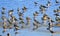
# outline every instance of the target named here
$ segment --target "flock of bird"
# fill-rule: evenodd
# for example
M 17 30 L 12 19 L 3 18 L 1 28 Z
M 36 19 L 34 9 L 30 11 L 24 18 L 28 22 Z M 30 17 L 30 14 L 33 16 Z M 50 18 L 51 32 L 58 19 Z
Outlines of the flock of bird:
M 21 13 L 20 8 L 17 8 L 17 13 L 19 17 L 18 19 L 14 16 L 13 15 L 14 10 L 13 9 L 8 11 L 8 15 L 9 17 L 8 19 L 5 15 L 6 13 L 5 12 L 6 8 L 4 7 L 2 7 L 2 12 L 1 10 L 2 17 L 1 18 L 3 22 L 2 21 L 3 27 L 2 25 L 3 29 L 2 33 L 3 31 L 3 33 L 6 32 L 6 29 L 13 29 L 14 27 L 14 31 L 15 31 L 29 27 L 31 27 L 30 24 L 32 19 L 28 16 L 25 18 L 27 22 L 27 23 L 24 22 L 24 18 L 23 17 L 26 10 L 27 12 L 28 7 L 27 9 L 25 5 L 22 9 L 22 11 Z M 52 19 L 45 13 L 47 9 L 48 8 L 52 5 L 50 1 L 48 1 L 48 4 L 47 2 L 46 6 L 42 4 L 39 6 L 39 7 L 39 11 L 41 12 L 35 11 L 35 13 L 33 13 L 33 30 L 32 28 L 33 31 L 37 29 L 43 25 L 46 25 L 46 21 L 48 21 L 48 26 L 47 31 L 48 29 L 51 33 L 55 33 L 52 29 L 52 27 L 56 26 L 60 27 L 60 10 L 60 6 L 58 6 L 59 8 L 58 8 L 54 10 L 53 10 L 55 17 L 55 21 Z M 39 16 L 37 15 L 41 13 L 42 15 L 43 13 L 43 17 L 40 19 L 44 22 L 43 23 L 38 21 L 37 19 L 36 21 L 36 16 Z M 60 2 L 57 0 L 56 0 L 56 4 L 60 4 Z M 35 6 L 38 6 L 37 4 L 39 3 L 35 2 L 34 1 Z M 8 36 L 10 36 L 9 32 L 7 35 Z M 15 32 L 16 35 L 18 32 Z M 0 36 L 2 36 L 1 34 Z M 22 26 L 19 26 L 20 25 Z

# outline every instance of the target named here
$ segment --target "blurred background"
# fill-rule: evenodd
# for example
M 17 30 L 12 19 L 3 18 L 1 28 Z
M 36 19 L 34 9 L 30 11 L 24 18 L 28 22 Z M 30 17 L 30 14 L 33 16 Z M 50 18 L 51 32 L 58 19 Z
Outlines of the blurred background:
M 13 9 L 14 10 L 13 14 L 18 20 L 19 17 L 17 13 L 17 8 L 21 8 L 20 9 L 22 12 L 22 8 L 25 6 L 27 9 L 27 10 L 24 14 L 23 18 L 24 18 L 24 22 L 26 22 L 26 19 L 25 18 L 28 16 L 32 19 L 30 25 L 31 23 L 32 24 L 33 20 L 33 13 L 36 11 L 40 12 L 39 11 L 39 7 L 41 4 L 46 5 L 48 0 L 4 0 L 0 0 L 0 26 L 1 26 L 2 18 L 1 20 L 2 13 L 1 15 L 2 6 L 3 7 L 5 7 L 6 11 L 5 10 L 6 15 L 4 15 L 8 18 L 9 17 L 8 12 L 9 10 Z M 13 33 L 16 32 L 12 29 L 6 29 L 8 30 L 4 33 L 2 33 L 3 29 L 4 28 L 0 27 L 0 31 L 0 35 L 5 36 L 7 36 L 7 33 L 10 33 L 11 36 L 49 36 L 53 35 L 47 30 L 45 29 L 49 26 L 45 27 L 43 26 L 38 29 L 39 30 L 34 31 L 30 30 L 33 28 L 25 29 L 18 30 L 19 34 L 14 35 L 16 34 Z M 55 21 L 55 16 L 52 14 L 54 14 L 53 10 L 58 8 L 59 5 L 60 7 L 60 3 L 58 4 L 55 3 L 55 0 L 49 0 L 51 2 L 51 6 L 47 9 L 46 14 L 50 17 Z M 42 22 L 41 17 L 44 15 L 40 13 L 36 18 L 39 22 Z M 55 31 L 59 31 L 60 29 L 60 27 L 53 27 L 54 32 Z M 60 34 L 54 34 L 54 36 L 60 36 Z M 35 2 L 37 2 L 38 3 L 36 7 L 34 3 Z M 59 0 L 59 1 L 60 1 L 60 0 Z M 31 25 L 31 26 L 32 26 L 32 25 Z

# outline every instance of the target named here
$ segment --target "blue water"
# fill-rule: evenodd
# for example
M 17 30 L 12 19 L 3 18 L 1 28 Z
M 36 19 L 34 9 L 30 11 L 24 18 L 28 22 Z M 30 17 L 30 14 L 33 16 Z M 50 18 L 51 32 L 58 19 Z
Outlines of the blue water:
M 38 6 L 41 5 L 41 4 L 45 5 L 47 2 L 47 0 L 0 0 L 0 18 L 2 16 L 1 13 L 2 7 L 5 7 L 7 11 L 5 11 L 6 13 L 6 17 L 8 17 L 8 12 L 7 14 L 8 10 L 13 9 L 14 9 L 14 13 L 13 13 L 15 17 L 19 18 L 18 17 L 17 12 L 17 8 L 23 8 L 23 6 L 26 6 L 28 8 L 28 12 L 27 10 L 25 14 L 24 12 L 24 19 L 27 15 L 28 16 L 33 19 L 33 15 L 34 12 L 39 10 Z M 35 31 L 29 30 L 31 29 L 26 29 L 18 30 L 18 31 L 20 34 L 15 35 L 18 36 L 51 36 L 52 34 L 47 30 L 45 29 L 48 27 L 41 27 L 37 30 Z M 53 20 L 55 20 L 54 17 L 54 15 L 52 14 L 54 14 L 52 10 L 56 9 L 56 7 L 57 9 L 59 5 L 60 7 L 60 4 L 56 5 L 55 4 L 55 0 L 51 0 L 52 7 L 51 5 L 49 9 L 48 7 L 48 11 L 45 13 L 48 14 Z M 11 36 L 15 36 L 14 31 L 13 29 L 9 30 L 8 28 L 7 31 L 8 32 L 3 33 L 2 32 L 3 28 L 0 28 L 0 35 L 4 36 L 8 36 L 6 34 L 9 32 L 11 35 Z M 36 19 L 40 22 L 41 22 L 40 19 L 41 21 L 40 17 L 42 17 L 42 14 L 39 14 L 39 17 L 38 15 Z M 59 31 L 60 29 L 60 27 L 53 27 L 54 32 L 55 31 Z M 34 1 L 37 1 L 39 5 L 37 6 L 34 6 Z M 54 36 L 60 36 L 60 34 L 54 34 Z M 32 23 L 33 20 L 30 22 Z M 1 18 L 0 20 L 1 22 Z M 47 13 L 47 12 L 48 12 L 49 13 Z M 42 32 L 42 30 L 43 30 L 43 31 Z

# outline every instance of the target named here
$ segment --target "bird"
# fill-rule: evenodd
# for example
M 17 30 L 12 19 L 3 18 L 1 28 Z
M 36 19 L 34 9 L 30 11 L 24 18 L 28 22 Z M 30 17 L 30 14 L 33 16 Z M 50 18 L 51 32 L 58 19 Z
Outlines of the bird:
M 56 11 L 60 13 L 60 9 L 56 9 L 58 10 Z
M 59 3 L 59 1 L 57 0 L 54 1 L 57 3 Z
M 1 34 L 0 36 L 2 36 Z
M 55 14 L 57 11 L 58 10 L 54 10 Z
M 26 17 L 26 19 L 27 21 L 32 20 L 28 17 Z
M 13 23 L 8 19 L 7 20 L 9 24 L 11 24 Z
M 36 10 L 34 14 L 33 12 L 33 16 L 35 17 L 39 15 L 37 14 L 39 14 Z
M 3 29 L 2 33 L 6 32 L 6 29 Z
M 25 24 L 22 24 L 21 29 L 22 29 L 26 28 Z
M 60 5 L 59 8 L 60 10 Z
M 50 29 L 52 26 L 50 22 L 47 24 L 49 25 L 47 29 L 47 30 L 51 30 Z
M 57 22 L 60 22 L 60 18 L 58 17 L 55 18 Z
M 19 26 L 16 26 L 15 28 L 16 32 L 18 30 L 20 30 Z
M 10 36 L 9 32 L 8 34 L 7 32 L 7 36 Z
M 59 16 L 59 14 L 57 13 L 53 14 L 56 16 Z
M 1 13 L 2 15 L 6 13 L 4 12 L 3 10 Z
M 56 23 L 56 25 L 54 25 L 60 27 L 60 23 Z
M 20 12 L 20 8 L 17 8 L 17 11 Z
M 20 33 L 16 31 L 15 34 L 15 35 Z
M 27 17 L 26 18 L 27 21 L 26 25 L 29 25 L 30 23 L 31 18 Z
M 51 6 L 51 2 L 49 0 L 47 4 L 46 3 L 47 7 Z
M 50 30 L 50 31 L 52 34 L 56 32 Z
M 12 15 L 14 10 L 12 9 L 11 11 L 10 9 L 8 13 L 11 17 Z
M 24 24 L 24 21 L 23 20 L 19 23 Z
M 15 31 L 20 30 L 20 27 L 16 24 L 14 24 L 15 29 L 13 30 Z
M 40 5 L 40 9 L 43 8 L 48 8 L 48 7 L 44 5 Z
M 41 10 L 39 10 L 43 15 L 45 13 L 46 9 L 47 8 L 49 7 L 42 5 L 40 5 L 39 9 Z
M 36 2 L 34 2 L 34 3 L 36 7 L 38 3 Z
M 35 19 L 34 18 L 34 22 L 37 22 L 35 23 L 40 24 L 40 22 Z
M 20 12 L 18 14 L 19 16 L 23 16 L 24 14 Z
M 3 19 L 2 20 L 6 19 L 6 18 L 3 14 L 1 18 Z
M 28 9 L 24 6 L 22 9 L 23 11 L 23 13 Z
M 5 10 L 5 7 L 2 7 L 2 10 Z
M 52 30 L 53 28 L 52 29 L 53 24 L 52 26 L 50 22 L 47 24 L 49 25 L 47 29 L 48 30 L 53 34 L 54 33 L 56 33 Z
M 39 25 L 34 22 L 33 23 L 33 27 L 34 25 L 33 30 L 33 31 L 37 29 L 38 29 L 39 26 L 37 26 Z
M 47 20 L 48 19 L 48 15 L 46 14 L 44 14 L 42 18 L 42 20 Z

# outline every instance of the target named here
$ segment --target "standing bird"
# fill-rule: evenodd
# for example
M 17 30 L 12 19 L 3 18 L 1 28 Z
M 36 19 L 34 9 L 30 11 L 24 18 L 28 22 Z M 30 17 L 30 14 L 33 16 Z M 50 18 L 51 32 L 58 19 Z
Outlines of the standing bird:
M 23 13 L 28 9 L 24 6 L 22 9 L 23 11 Z
M 6 8 L 2 7 L 2 12 L 0 13 L 5 14 L 5 9 Z
M 40 8 L 39 6 L 41 13 L 43 13 L 44 14 L 46 10 L 46 8 L 49 8 L 47 6 L 41 5 L 40 4 Z
M 34 19 L 37 15 L 38 17 L 38 13 L 39 14 L 36 10 L 34 14 L 33 12 Z
M 49 0 L 47 4 L 46 3 L 47 7 L 51 6 L 51 2 Z
M 30 20 L 32 20 L 28 17 L 26 17 L 27 23 L 26 25 L 30 24 Z
M 21 17 L 19 17 L 19 20 L 25 20 Z
M 9 10 L 8 14 L 11 16 L 12 16 L 13 12 L 13 10 Z
M 1 34 L 0 36 L 2 36 Z
M 15 35 L 20 33 L 16 31 L 15 34 Z
M 23 14 L 20 10 L 20 8 L 17 9 L 18 12 L 16 13 L 20 16 L 18 17 L 23 16 Z
M 55 14 L 57 11 L 58 10 L 54 10 Z
M 60 5 L 59 8 L 60 10 Z
M 58 10 L 56 11 L 60 13 L 60 9 L 56 9 Z
M 57 13 L 53 15 L 58 16 L 60 15 Z
M 36 2 L 34 2 L 34 3 L 36 7 L 38 3 Z
M 7 32 L 7 36 L 10 36 L 9 32 L 8 34 Z
M 17 8 L 17 11 L 20 12 L 20 8 Z
M 37 22 L 35 23 L 40 24 L 40 22 L 35 19 L 34 18 L 34 22 Z
M 54 1 L 57 3 L 59 3 L 59 1 L 57 0 Z
M 44 14 L 42 18 L 41 18 L 44 26 L 45 25 L 46 25 L 48 19 L 48 15 L 46 14 Z
M 46 15 L 45 13 L 42 18 L 42 20 L 45 20 L 46 21 L 48 17 L 47 13 Z
M 33 29 L 34 30 L 38 29 L 38 26 L 34 21 L 33 26 L 34 26 Z

